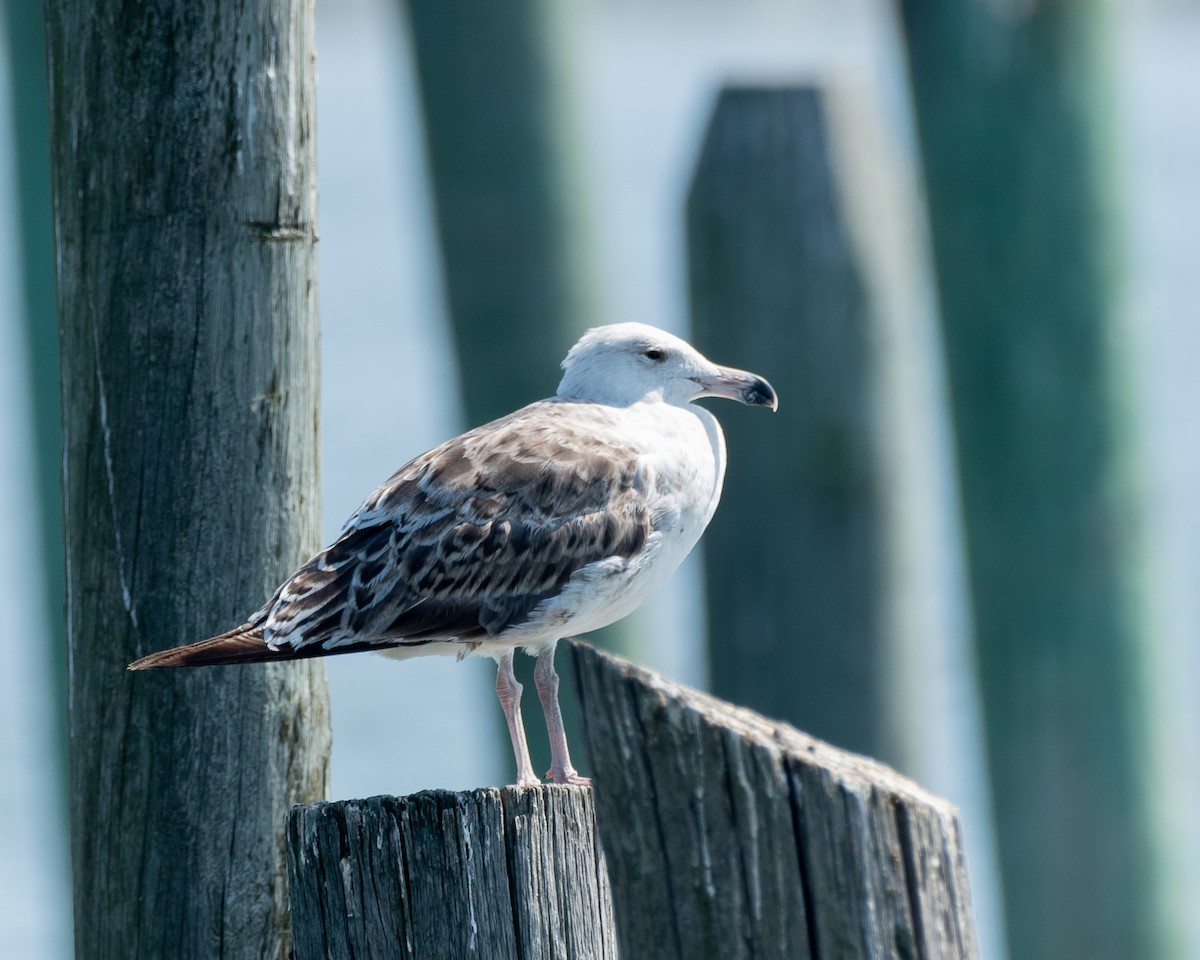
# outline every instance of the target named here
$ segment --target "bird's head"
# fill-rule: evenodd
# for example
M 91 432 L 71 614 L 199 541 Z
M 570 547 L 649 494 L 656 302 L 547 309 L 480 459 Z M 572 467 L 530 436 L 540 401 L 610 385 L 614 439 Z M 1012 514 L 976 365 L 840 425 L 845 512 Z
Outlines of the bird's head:
M 766 406 L 775 411 L 778 404 L 776 393 L 766 380 L 754 374 L 714 364 L 683 340 L 657 328 L 637 323 L 622 323 L 590 329 L 571 349 L 562 364 L 564 375 L 557 391 L 558 396 L 626 406 L 647 399 L 658 399 L 678 405 L 707 396 L 723 397 L 754 406 Z

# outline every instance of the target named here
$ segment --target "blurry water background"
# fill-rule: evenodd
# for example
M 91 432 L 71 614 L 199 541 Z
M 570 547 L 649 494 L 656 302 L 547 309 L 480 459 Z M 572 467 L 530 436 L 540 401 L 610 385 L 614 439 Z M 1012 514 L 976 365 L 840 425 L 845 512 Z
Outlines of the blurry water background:
M 379 0 L 317 4 L 322 364 L 322 458 L 327 538 L 371 488 L 407 459 L 463 428 L 458 374 L 449 336 L 411 56 L 399 4 Z M 1200 902 L 1196 772 L 1200 767 L 1200 496 L 1200 178 L 1200 2 L 1127 0 L 1115 4 L 1117 123 L 1130 269 L 1127 312 L 1133 347 L 1157 659 L 1151 677 L 1161 753 L 1155 760 L 1174 847 L 1164 853 L 1170 888 L 1182 904 Z M 686 334 L 683 200 L 710 105 L 722 81 L 796 81 L 808 74 L 869 69 L 878 83 L 904 83 L 889 6 L 883 3 L 628 4 L 589 0 L 572 23 L 576 119 L 607 319 L 647 321 Z M 54 714 L 64 708 L 48 696 L 49 656 L 44 648 L 27 381 L 19 291 L 10 104 L 22 92 L 4 88 L 0 95 L 0 263 L 0 651 L 0 957 L 62 959 L 71 951 L 69 882 L 59 809 Z M 511 760 L 497 735 L 491 661 L 414 660 L 400 664 L 364 656 L 329 660 L 335 739 L 331 792 L 338 798 L 499 783 L 509 776 Z M 641 659 L 690 684 L 706 684 L 698 567 L 692 559 L 637 621 L 652 642 Z M 965 821 L 986 837 L 970 854 L 985 958 L 1004 956 L 1000 901 L 986 840 L 987 810 L 958 795 Z M 1200 959 L 1200 912 L 1194 911 L 1179 954 Z M 970 691 L 969 675 L 930 680 Z M 908 98 L 901 87 L 883 95 L 904 111 Z M 558 371 L 546 369 L 543 394 L 554 392 Z

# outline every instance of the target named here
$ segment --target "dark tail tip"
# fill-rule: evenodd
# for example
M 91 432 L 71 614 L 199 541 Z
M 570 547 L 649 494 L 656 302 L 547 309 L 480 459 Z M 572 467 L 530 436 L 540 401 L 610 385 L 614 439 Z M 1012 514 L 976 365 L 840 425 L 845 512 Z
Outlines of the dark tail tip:
M 271 650 L 264 641 L 261 627 L 244 625 L 228 633 L 192 644 L 160 651 L 141 658 L 128 665 L 128 670 L 137 671 L 150 669 L 259 662 L 289 658 L 287 652 Z

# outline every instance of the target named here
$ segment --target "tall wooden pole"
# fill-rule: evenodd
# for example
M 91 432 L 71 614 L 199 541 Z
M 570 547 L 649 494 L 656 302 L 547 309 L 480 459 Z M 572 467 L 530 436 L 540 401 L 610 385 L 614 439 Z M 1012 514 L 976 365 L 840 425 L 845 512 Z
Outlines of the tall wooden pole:
M 23 309 L 28 387 L 41 560 L 40 576 L 45 614 L 45 633 L 25 640 L 47 648 L 37 658 L 48 665 L 43 688 L 50 704 L 54 725 L 54 776 L 62 788 L 55 811 L 64 832 L 66 828 L 66 653 L 63 597 L 65 592 L 61 502 L 62 445 L 59 388 L 47 117 L 44 13 L 40 3 L 14 2 L 4 5 L 5 58 L 8 64 L 16 185 L 16 204 L 19 220 L 20 302 Z
M 585 198 L 570 130 L 567 7 L 554 0 L 440 0 L 434 3 L 405 0 L 416 64 L 450 320 L 460 368 L 465 413 L 472 427 L 555 392 L 559 362 L 579 334 L 598 321 L 589 270 Z M 565 684 L 561 693 L 569 738 L 579 742 L 574 693 Z M 535 764 L 548 756 L 548 742 L 540 723 L 530 723 L 528 731 Z M 627 651 L 633 639 L 620 623 L 600 632 L 607 642 Z M 516 671 L 527 688 L 532 689 L 532 659 L 519 656 Z M 498 709 L 495 714 L 496 737 L 508 740 Z
M 329 744 L 324 672 L 318 664 L 222 668 L 133 676 L 124 667 L 136 656 L 210 635 L 241 621 L 318 542 L 313 18 L 305 0 L 263 0 L 243 6 L 165 1 L 146 5 L 48 0 L 47 34 L 64 433 L 71 816 L 77 958 L 285 958 L 288 952 L 283 825 L 290 805 L 323 796 Z
M 907 117 L 879 85 L 825 77 L 818 86 L 727 87 L 717 99 L 689 193 L 688 224 L 691 305 L 697 343 L 707 352 L 765 372 L 780 391 L 782 409 L 768 422 L 722 408 L 731 455 L 723 502 L 705 539 L 711 655 L 714 692 L 786 719 L 841 746 L 885 759 L 964 806 L 965 840 L 981 905 L 982 952 L 1002 951 L 987 786 L 974 759 L 982 752 L 953 460 L 948 427 L 933 275 Z
M 421 97 L 450 317 L 462 371 L 465 411 L 472 426 L 552 393 L 558 379 L 552 375 L 572 341 L 592 321 L 584 257 L 581 250 L 582 192 L 576 188 L 564 90 L 568 88 L 559 8 L 555 0 L 500 0 L 485 4 L 459 0 L 441 0 L 437 3 L 406 2 Z
M 716 694 L 795 724 L 841 747 L 878 756 L 894 756 L 897 744 L 885 717 L 883 679 L 883 511 L 876 430 L 869 303 L 851 237 L 838 207 L 823 98 L 815 88 L 726 88 L 714 109 L 688 197 L 687 218 L 691 306 L 697 346 L 735 366 L 765 365 L 782 398 L 779 416 L 756 421 L 736 409 L 720 409 L 731 451 L 723 502 L 706 536 L 706 578 L 713 687 Z M 763 510 L 763 503 L 788 505 L 784 511 Z
M 1115 331 L 1120 300 L 1105 129 L 1104 5 L 1079 1 L 1029 4 L 970 0 L 905 0 L 900 4 L 907 38 L 941 300 L 977 633 L 984 709 L 1010 945 L 1015 958 L 1163 956 L 1152 864 L 1153 825 L 1144 782 L 1143 624 L 1139 616 L 1133 503 L 1120 424 L 1124 414 Z

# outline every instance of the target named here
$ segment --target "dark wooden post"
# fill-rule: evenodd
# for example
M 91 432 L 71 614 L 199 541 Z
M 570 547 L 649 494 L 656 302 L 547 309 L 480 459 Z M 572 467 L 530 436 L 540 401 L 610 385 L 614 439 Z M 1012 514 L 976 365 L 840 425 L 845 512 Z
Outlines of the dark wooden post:
M 315 271 L 314 65 L 311 4 L 279 0 L 233 5 L 179 2 L 139 5 L 51 0 L 47 4 L 53 186 L 64 419 L 71 821 L 77 958 L 286 958 L 288 945 L 282 828 L 290 805 L 323 796 L 329 744 L 324 670 L 316 663 L 130 675 L 125 664 L 143 654 L 210 635 L 242 620 L 317 543 L 317 337 Z
M 583 196 L 574 188 L 573 161 L 566 125 L 564 35 L 554 5 L 534 0 L 500 0 L 482 5 L 465 0 L 441 0 L 437 3 L 406 2 L 418 72 L 450 316 L 462 370 L 465 407 L 470 424 L 481 423 L 553 392 L 558 380 L 549 375 L 591 318 L 581 230 Z
M 869 307 L 856 257 L 838 205 L 822 95 L 813 88 L 725 89 L 716 104 L 689 193 L 687 215 L 691 304 L 696 343 L 704 352 L 731 364 L 765 370 L 782 397 L 778 416 L 748 418 L 741 409 L 721 410 L 731 452 L 723 502 L 704 540 L 713 692 L 799 725 L 845 748 L 894 757 L 883 705 L 884 560 L 880 449 L 874 434 L 875 399 Z M 763 510 L 764 503 L 786 506 L 780 510 Z
M 1118 316 L 1121 300 L 1112 206 L 1111 147 L 1106 141 L 1109 78 L 1104 5 L 1081 2 L 1024 4 L 933 0 L 905 0 L 900 5 L 907 40 L 940 293 L 978 640 L 978 653 L 1009 938 L 1014 958 L 1162 956 L 1165 903 L 1154 876 L 1155 820 L 1145 778 L 1144 622 L 1140 608 L 1135 499 L 1130 482 L 1130 445 L 1121 438 L 1125 410 Z
M 14 2 L 4 5 L 4 27 L 6 31 L 16 179 L 15 199 L 19 218 L 20 300 L 24 308 L 30 386 L 33 392 L 33 438 L 47 587 L 51 598 L 49 623 L 54 641 L 63 639 L 63 586 L 61 497 L 60 481 L 62 456 L 58 380 L 57 331 L 55 320 L 54 262 L 50 199 L 49 147 L 46 108 L 46 79 L 44 13 L 39 4 Z M 64 660 L 60 649 L 54 655 Z
M 4 7 L 16 181 L 16 205 L 19 218 L 20 300 L 24 315 L 27 379 L 30 390 L 35 471 L 47 632 L 42 638 L 28 637 L 24 642 L 47 644 L 51 668 L 45 689 L 55 707 L 57 771 L 63 785 L 61 816 L 66 824 L 65 784 L 66 780 L 66 657 L 64 617 L 64 574 L 61 482 L 62 450 L 54 279 L 54 259 L 50 199 L 49 145 L 47 123 L 44 12 L 40 3 L 11 2 Z
M 457 352 L 468 425 L 478 425 L 555 391 L 559 363 L 574 340 L 598 319 L 589 254 L 586 202 L 579 172 L 581 163 L 570 133 L 569 6 L 533 0 L 440 0 L 436 3 L 405 1 L 415 55 L 450 318 Z M 535 765 L 548 763 L 548 742 L 541 724 L 530 723 L 527 730 Z M 577 734 L 578 724 L 572 691 L 563 690 L 563 707 L 569 738 Z M 610 643 L 627 650 L 632 638 L 620 623 L 599 633 Z M 515 669 L 524 684 L 532 690 L 532 659 L 518 656 Z M 497 710 L 496 735 L 507 743 L 507 733 Z M 586 757 L 576 763 L 586 773 Z
M 45 632 L 23 636 L 20 642 L 45 648 L 36 656 L 48 665 L 40 691 L 50 705 L 54 753 L 49 762 L 57 789 L 47 801 L 46 816 L 54 818 L 56 832 L 65 837 L 68 822 L 67 777 L 66 665 L 62 499 L 62 447 L 54 277 L 54 257 L 50 197 L 49 140 L 47 119 L 44 11 L 40 2 L 9 2 L 3 8 L 10 105 L 18 223 L 19 297 L 24 329 L 26 378 L 28 384 L 41 565 L 34 577 L 42 592 Z M 56 877 L 67 877 L 70 868 L 62 845 L 63 859 L 52 867 Z
M 595 837 L 591 792 L 587 788 L 542 786 L 493 788 L 467 792 L 432 791 L 401 798 L 387 797 L 295 807 L 288 820 L 289 884 L 297 960 L 347 960 L 370 957 L 458 960 L 468 958 L 517 958 L 523 960 L 612 960 L 616 957 L 607 874 Z
M 976 958 L 977 948 L 959 822 L 952 806 L 875 761 L 837 750 L 793 728 L 687 688 L 579 642 L 571 642 L 585 735 L 594 768 L 597 820 L 612 883 L 613 910 L 621 956 L 640 958 L 881 958 Z

